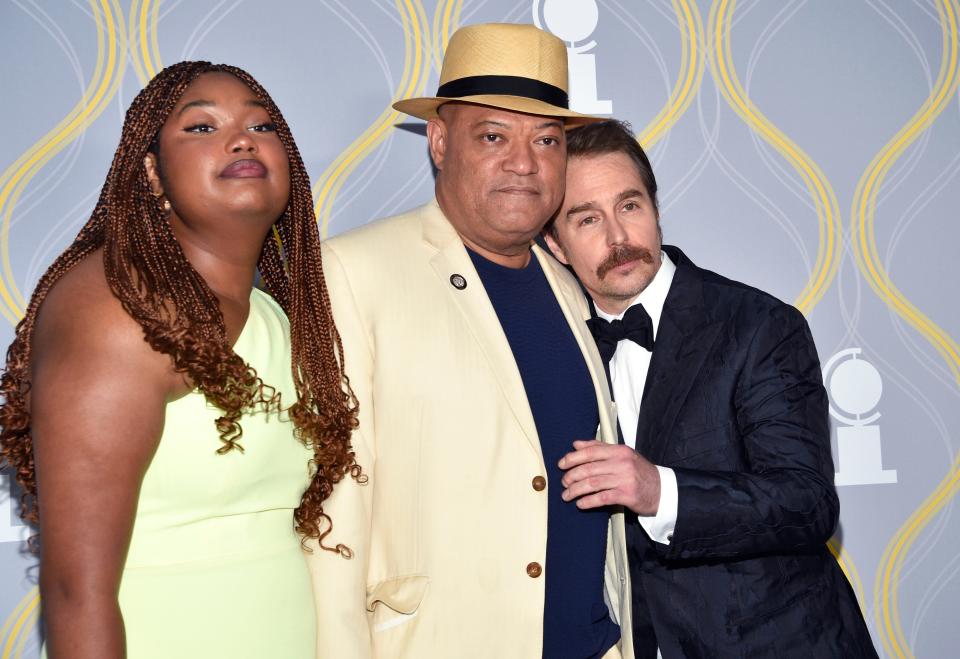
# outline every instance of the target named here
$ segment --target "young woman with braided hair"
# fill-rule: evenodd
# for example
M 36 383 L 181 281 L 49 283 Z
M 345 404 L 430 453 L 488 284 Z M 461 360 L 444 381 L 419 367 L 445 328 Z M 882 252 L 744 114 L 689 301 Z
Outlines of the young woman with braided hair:
M 23 516 L 39 525 L 41 595 L 51 657 L 314 657 L 316 631 L 313 598 L 300 540 L 317 537 L 322 548 L 349 556 L 349 548 L 324 542 L 334 525 L 322 509 L 335 484 L 345 478 L 364 479 L 348 441 L 356 420 L 356 403 L 342 368 L 344 357 L 325 288 L 309 180 L 288 126 L 265 90 L 243 70 L 201 62 L 185 62 L 166 68 L 137 96 L 127 113 L 118 150 L 91 219 L 40 280 L 10 348 L 0 390 L 0 466 L 8 465 L 24 491 Z M 273 299 L 252 286 L 257 269 Z

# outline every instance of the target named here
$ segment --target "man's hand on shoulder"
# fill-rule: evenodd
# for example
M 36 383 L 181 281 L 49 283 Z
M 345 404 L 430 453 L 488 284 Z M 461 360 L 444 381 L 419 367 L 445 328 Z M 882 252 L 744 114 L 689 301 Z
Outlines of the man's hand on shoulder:
M 564 488 L 562 495 L 564 501 L 576 500 L 577 508 L 590 509 L 611 505 L 622 505 L 639 515 L 650 516 L 657 514 L 660 500 L 660 476 L 657 467 L 626 445 L 607 444 L 594 440 L 578 440 L 573 442 L 574 450 L 560 459 L 559 466 L 566 471 L 562 481 Z

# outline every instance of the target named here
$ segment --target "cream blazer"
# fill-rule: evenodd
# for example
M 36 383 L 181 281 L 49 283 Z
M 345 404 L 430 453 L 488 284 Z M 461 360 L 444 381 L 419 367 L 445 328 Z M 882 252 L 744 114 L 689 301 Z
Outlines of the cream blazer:
M 359 425 L 352 444 L 369 481 L 362 485 L 347 477 L 323 506 L 334 522 L 325 544 L 345 543 L 354 552 L 351 560 L 316 548 L 308 555 L 318 610 L 318 657 L 322 659 L 541 659 L 545 577 L 529 566 L 537 562 L 546 572 L 547 490 L 537 491 L 532 480 L 546 474 L 534 421 L 509 344 L 461 240 L 435 201 L 405 214 L 376 222 L 323 243 L 323 267 L 345 353 L 345 368 L 359 403 Z M 584 322 L 589 310 L 575 279 L 537 246 L 533 247 L 588 365 L 599 405 L 599 438 L 616 443 L 615 412 L 610 401 L 603 366 Z M 605 595 L 612 618 L 622 627 L 622 656 L 633 659 L 629 580 L 623 512 L 615 512 L 609 524 Z

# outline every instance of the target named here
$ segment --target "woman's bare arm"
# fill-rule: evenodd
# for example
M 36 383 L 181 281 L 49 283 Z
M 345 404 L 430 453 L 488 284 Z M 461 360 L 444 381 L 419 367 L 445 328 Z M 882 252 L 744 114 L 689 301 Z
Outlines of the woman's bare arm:
M 105 659 L 125 656 L 123 622 L 116 597 L 133 525 L 140 484 L 162 433 L 165 402 L 188 388 L 172 371 L 169 358 L 152 350 L 143 339 L 142 330 L 109 292 L 97 253 L 62 278 L 42 305 L 33 337 L 31 412 L 39 492 L 41 557 L 40 584 L 50 658 Z

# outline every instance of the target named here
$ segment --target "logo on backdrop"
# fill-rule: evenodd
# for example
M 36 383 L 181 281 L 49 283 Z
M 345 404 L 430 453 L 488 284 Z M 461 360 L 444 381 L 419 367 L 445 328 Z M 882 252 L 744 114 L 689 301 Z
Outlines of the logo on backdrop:
M 897 470 L 883 469 L 882 462 L 880 427 L 875 423 L 881 415 L 876 409 L 882 394 L 882 380 L 880 374 L 872 364 L 859 357 L 862 351 L 858 348 L 850 348 L 834 355 L 823 367 L 824 383 L 830 398 L 829 414 L 841 425 L 837 425 L 837 465 L 835 480 L 837 486 L 897 483 Z
M 594 54 L 587 52 L 597 45 L 593 40 L 577 45 L 589 38 L 597 27 L 599 16 L 598 6 L 595 0 L 533 0 L 532 9 L 534 23 L 538 28 L 548 30 L 567 43 L 569 76 L 569 88 L 570 108 L 576 112 L 598 115 L 609 115 L 613 113 L 612 100 L 598 100 L 596 59 Z
M 12 486 L 10 478 L 8 476 L 0 474 L 0 543 L 26 541 L 28 537 L 28 527 L 14 522 L 15 516 L 12 498 Z

